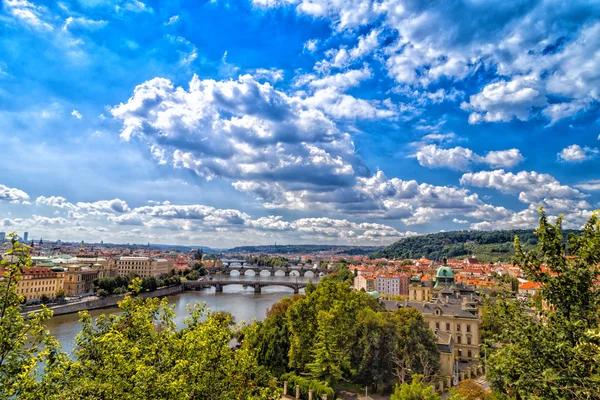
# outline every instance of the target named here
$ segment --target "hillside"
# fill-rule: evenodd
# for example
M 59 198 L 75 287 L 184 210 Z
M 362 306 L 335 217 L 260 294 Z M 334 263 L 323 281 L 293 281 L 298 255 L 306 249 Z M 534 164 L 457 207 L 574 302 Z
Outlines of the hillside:
M 255 246 L 240 246 L 227 250 L 231 253 L 250 253 L 273 254 L 297 254 L 304 253 L 327 252 L 331 252 L 332 254 L 349 255 L 365 255 L 381 249 L 381 246 L 353 246 L 331 245 L 257 245 Z
M 476 257 L 483 262 L 509 261 L 514 254 L 513 242 L 515 235 L 519 237 L 522 243 L 526 248 L 535 246 L 538 241 L 532 230 L 503 230 L 501 231 L 463 231 L 443 232 L 407 238 L 396 242 L 372 254 L 371 258 L 406 259 L 415 259 L 423 257 L 433 260 L 441 261 L 443 257 L 454 258 Z M 566 230 L 562 232 L 566 237 L 568 233 L 574 233 L 578 231 Z

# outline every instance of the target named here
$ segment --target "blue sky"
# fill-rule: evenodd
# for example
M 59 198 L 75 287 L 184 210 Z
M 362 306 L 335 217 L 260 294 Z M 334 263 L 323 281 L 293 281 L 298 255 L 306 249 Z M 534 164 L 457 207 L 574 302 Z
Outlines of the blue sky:
M 205 1 L 71 0 L 56 2 L 2 1 L 0 12 L 0 135 L 3 145 L 4 174 L 0 180 L 0 219 L 3 231 L 29 231 L 34 238 L 119 242 L 197 244 L 219 247 L 264 243 L 386 244 L 410 235 L 444 230 L 529 228 L 535 226 L 539 205 L 553 215 L 565 214 L 566 227 L 580 227 L 600 205 L 600 8 L 595 1 L 483 1 L 431 2 L 392 0 L 273 0 Z

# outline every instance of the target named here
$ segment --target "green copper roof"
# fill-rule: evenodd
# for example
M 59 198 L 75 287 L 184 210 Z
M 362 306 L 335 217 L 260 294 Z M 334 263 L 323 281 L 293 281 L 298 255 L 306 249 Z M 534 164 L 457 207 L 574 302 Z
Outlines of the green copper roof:
M 439 267 L 436 272 L 436 278 L 454 278 L 454 274 L 453 269 L 446 265 L 442 265 L 444 266 Z

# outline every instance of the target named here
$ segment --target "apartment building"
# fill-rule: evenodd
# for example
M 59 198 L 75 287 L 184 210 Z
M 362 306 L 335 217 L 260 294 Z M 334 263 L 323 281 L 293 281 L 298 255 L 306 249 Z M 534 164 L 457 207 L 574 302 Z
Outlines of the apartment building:
M 59 290 L 63 289 L 64 274 L 59 267 L 56 272 L 47 267 L 31 267 L 25 269 L 16 288 L 17 294 L 24 297 L 25 301 L 38 300 L 44 296 L 48 298 L 54 298 Z
M 409 278 L 407 275 L 393 274 L 380 274 L 375 279 L 375 290 L 382 294 L 391 295 L 396 295 L 407 296 L 409 287 Z
M 134 273 L 143 278 L 148 277 L 157 277 L 163 274 L 165 274 L 173 268 L 173 260 L 152 257 L 136 256 L 124 256 L 115 260 L 116 266 L 118 270 L 118 274 L 121 276 L 125 276 L 131 273 Z

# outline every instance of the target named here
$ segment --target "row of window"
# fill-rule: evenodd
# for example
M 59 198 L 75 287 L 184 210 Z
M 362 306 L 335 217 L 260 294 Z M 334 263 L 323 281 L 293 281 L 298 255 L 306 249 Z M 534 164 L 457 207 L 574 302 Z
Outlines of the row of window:
M 471 326 L 470 324 L 466 324 L 466 332 L 469 333 L 471 332 Z M 446 323 L 446 331 L 450 331 L 451 329 L 451 324 L 447 322 Z M 457 332 L 461 332 L 461 323 L 457 324 Z M 440 323 L 436 321 L 435 325 L 438 330 L 440 329 Z
M 36 288 L 31 288 L 31 293 L 29 288 L 21 289 L 17 289 L 17 294 L 21 294 L 36 293 L 45 292 L 49 291 L 53 292 L 55 288 L 53 287 L 41 287 L 43 288 L 38 287 Z
M 53 280 L 23 280 L 22 283 L 22 285 L 27 287 L 30 286 L 37 286 L 44 285 L 53 284 Z

